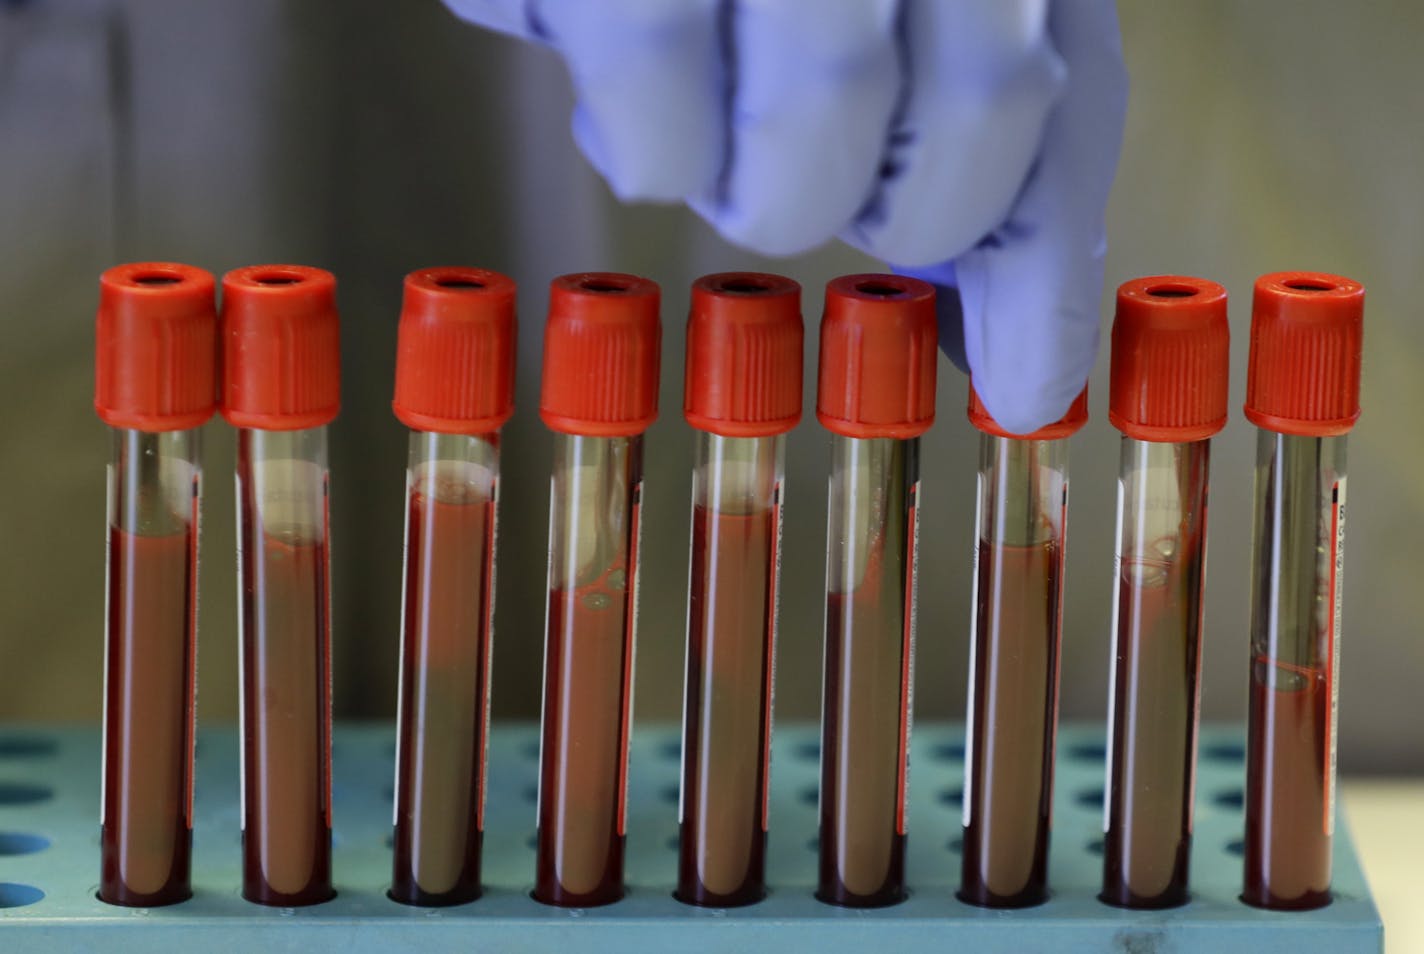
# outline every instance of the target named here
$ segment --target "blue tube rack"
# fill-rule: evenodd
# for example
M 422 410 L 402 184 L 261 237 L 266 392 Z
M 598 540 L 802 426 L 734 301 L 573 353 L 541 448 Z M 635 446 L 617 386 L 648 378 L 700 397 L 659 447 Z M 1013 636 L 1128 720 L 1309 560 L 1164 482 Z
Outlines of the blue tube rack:
M 676 866 L 678 735 L 673 727 L 638 727 L 631 756 L 626 899 L 610 906 L 584 910 L 550 909 L 531 900 L 538 729 L 528 725 L 496 728 L 491 742 L 482 899 L 453 908 L 412 908 L 389 900 L 393 733 L 389 726 L 340 725 L 334 741 L 334 901 L 302 909 L 263 908 L 240 898 L 237 734 L 229 727 L 199 733 L 192 900 L 154 909 L 124 909 L 97 901 L 99 741 L 98 729 L 29 726 L 0 729 L 0 951 L 221 952 L 399 951 L 600 952 L 803 950 L 842 952 L 1013 954 L 1030 951 L 1295 954 L 1380 952 L 1383 930 L 1344 825 L 1336 832 L 1333 904 L 1313 912 L 1265 912 L 1240 903 L 1243 757 L 1240 729 L 1207 727 L 1202 734 L 1192 866 L 1192 902 L 1180 908 L 1147 912 L 1116 909 L 1097 901 L 1101 875 L 1103 727 L 1065 726 L 1059 736 L 1049 902 L 1031 909 L 991 912 L 954 899 L 959 873 L 959 797 L 963 768 L 962 727 L 919 723 L 914 732 L 907 859 L 910 898 L 897 906 L 871 910 L 840 909 L 815 901 L 818 759 L 818 735 L 814 726 L 778 726 L 774 745 L 767 897 L 761 904 L 726 910 L 692 908 L 671 898 Z

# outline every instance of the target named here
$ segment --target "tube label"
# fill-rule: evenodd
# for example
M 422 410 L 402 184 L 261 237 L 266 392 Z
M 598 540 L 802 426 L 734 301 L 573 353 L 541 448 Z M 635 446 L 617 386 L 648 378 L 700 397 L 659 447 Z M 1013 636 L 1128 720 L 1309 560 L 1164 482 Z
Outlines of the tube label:
M 1323 830 L 1326 836 L 1333 836 L 1336 810 L 1337 741 L 1339 640 L 1341 628 L 1341 614 L 1343 582 L 1343 549 L 1346 515 L 1346 484 L 1344 476 L 1340 476 L 1332 487 L 1329 580 L 1329 613 L 1327 665 L 1328 690 L 1330 694 L 1326 731 L 1326 758 L 1328 767 L 1325 777 Z

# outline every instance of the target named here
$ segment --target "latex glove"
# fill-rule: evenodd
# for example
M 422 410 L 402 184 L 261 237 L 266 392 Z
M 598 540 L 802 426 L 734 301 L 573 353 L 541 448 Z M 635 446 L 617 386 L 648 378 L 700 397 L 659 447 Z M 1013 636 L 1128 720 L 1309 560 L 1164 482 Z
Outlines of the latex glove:
M 1104 242 L 1103 214 L 1120 144 L 1127 89 L 1113 0 L 596 0 L 445 0 L 456 13 L 483 25 L 549 45 L 565 57 L 578 97 L 572 128 L 579 147 L 620 198 L 686 202 L 730 241 L 769 254 L 798 253 L 836 236 L 906 272 L 941 284 L 941 340 L 951 357 L 970 370 L 987 408 L 1008 431 L 1028 432 L 1061 416 L 1081 388 L 1096 353 Z

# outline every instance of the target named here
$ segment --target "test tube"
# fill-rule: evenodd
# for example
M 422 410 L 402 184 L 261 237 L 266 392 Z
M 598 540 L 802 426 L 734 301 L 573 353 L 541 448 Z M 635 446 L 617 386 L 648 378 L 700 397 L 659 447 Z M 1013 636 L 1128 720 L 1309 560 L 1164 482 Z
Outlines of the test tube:
M 852 908 L 891 905 L 903 899 L 916 594 L 919 478 L 919 438 L 934 422 L 937 349 L 934 287 L 909 277 L 871 274 L 843 276 L 828 283 L 821 327 L 817 414 L 832 435 L 828 506 L 827 565 L 817 896 L 823 901 Z
M 1360 283 L 1338 276 L 1304 271 L 1263 275 L 1255 284 L 1245 415 L 1258 427 L 1252 584 L 1251 645 L 1243 901 L 1267 909 L 1307 909 L 1329 904 L 1335 805 L 1337 691 L 1346 496 L 1346 435 L 1358 417 L 1364 291 Z
M 612 903 L 622 897 L 631 702 L 636 621 L 643 453 L 642 435 L 656 418 L 660 338 L 658 285 L 645 279 L 614 272 L 564 275 L 552 281 L 545 336 L 540 416 L 556 437 L 551 489 L 548 600 L 537 816 L 535 900 L 554 906 L 583 907 Z
M 394 809 L 392 899 L 406 904 L 434 906 L 464 903 L 479 897 L 488 726 L 500 427 L 512 416 L 516 325 L 514 281 L 495 272 L 470 268 L 431 268 L 407 275 L 399 329 L 394 413 L 410 430 L 407 476 L 406 535 Z
M 1210 437 L 1221 429 L 1227 417 L 1229 344 L 1226 290 L 1214 282 L 1182 276 L 1139 277 L 1119 287 L 1112 336 L 1110 422 L 1122 432 L 1118 502 L 1118 535 L 1114 598 L 1114 648 L 1111 659 L 1105 796 L 1103 901 L 1128 908 L 1163 908 L 1187 903 L 1197 739 Z
M 971 385 L 968 419 L 981 432 L 976 517 L 977 544 L 974 583 L 963 808 L 962 901 L 986 907 L 1026 907 L 1047 899 L 1047 871 L 1055 742 L 1068 477 L 1066 439 L 1087 420 L 1086 388 L 1062 419 L 1028 435 L 1014 435 L 1002 429 L 989 414 Z
M 215 338 L 214 279 L 207 271 L 172 263 L 139 263 L 113 267 L 101 277 L 96 329 L 96 412 L 112 430 L 112 457 L 108 472 L 108 518 L 100 900 L 119 905 L 153 908 L 190 898 L 198 551 L 201 480 L 199 429 L 215 410 Z
M 698 431 L 693 475 L 692 530 L 681 779 L 678 899 L 690 904 L 722 907 L 754 903 L 764 895 L 774 642 L 777 622 L 785 436 L 801 415 L 803 338 L 799 284 L 778 275 L 724 272 L 694 282 L 687 332 L 684 412 L 687 422 Z
M 339 350 L 334 276 L 316 268 L 279 265 L 241 268 L 224 276 L 220 331 L 223 353 L 222 414 L 238 431 L 237 472 L 240 620 L 241 809 L 244 898 L 257 903 L 287 907 L 319 903 L 332 897 L 330 783 L 330 620 L 326 428 L 339 410 Z

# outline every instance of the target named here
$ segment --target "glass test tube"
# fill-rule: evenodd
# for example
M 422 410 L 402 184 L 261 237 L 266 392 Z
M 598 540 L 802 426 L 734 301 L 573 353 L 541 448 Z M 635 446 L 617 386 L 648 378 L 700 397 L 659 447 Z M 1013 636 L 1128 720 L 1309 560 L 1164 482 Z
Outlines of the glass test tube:
M 199 428 L 215 410 L 215 342 L 214 280 L 206 271 L 169 263 L 141 263 L 113 268 L 102 277 L 96 348 L 96 411 L 111 426 L 113 452 L 108 474 L 108 520 L 100 899 L 113 904 L 151 908 L 190 898 L 198 551 L 201 480 Z
M 515 325 L 513 281 L 497 273 L 465 267 L 420 270 L 407 276 L 399 336 L 394 411 L 411 428 L 407 477 L 406 543 L 399 690 L 391 898 L 409 905 L 452 905 L 479 897 L 488 734 L 500 426 L 512 415 Z
M 693 477 L 692 531 L 681 780 L 678 899 L 705 907 L 756 903 L 764 894 L 775 633 L 777 621 L 785 435 L 799 419 L 801 410 L 802 332 L 798 284 L 779 276 L 757 273 L 707 275 L 694 283 L 688 327 L 684 408 L 688 422 L 698 430 Z
M 553 282 L 545 336 L 541 418 L 557 432 L 551 490 L 549 571 L 534 898 L 546 904 L 579 907 L 611 903 L 622 897 L 626 817 L 627 754 L 630 734 L 642 475 L 642 433 L 656 416 L 659 291 L 654 283 L 628 275 L 595 273 L 560 277 Z
M 904 898 L 908 776 L 916 596 L 919 469 L 919 438 L 934 422 L 937 346 L 933 286 L 894 275 L 853 275 L 834 280 L 827 286 L 819 371 L 818 418 L 833 433 L 828 501 L 827 576 L 820 796 L 818 899 L 833 904 L 863 908 L 893 904 Z
M 1243 901 L 1256 906 L 1281 909 L 1315 908 L 1329 903 L 1335 799 L 1338 670 L 1346 497 L 1346 434 L 1358 416 L 1363 287 L 1340 276 L 1297 272 L 1266 275 L 1256 281 L 1246 413 L 1259 428 L 1255 488 L 1255 520 Z
M 243 896 L 250 901 L 279 907 L 317 904 L 332 897 L 330 767 L 330 600 L 327 423 L 335 417 L 339 405 L 335 279 L 322 270 L 292 266 L 258 266 L 235 270 L 223 279 L 224 415 L 238 430 L 237 469 L 241 666 Z
M 977 541 L 966 746 L 961 900 L 986 907 L 1024 907 L 1047 899 L 1047 871 L 1056 724 L 1067 491 L 1067 437 L 1086 421 L 1086 391 L 1062 420 L 1028 436 L 1014 437 L 997 427 L 971 390 L 971 420 L 981 431 L 977 515 Z
M 1118 534 L 1114 606 L 1114 649 L 1111 662 L 1105 799 L 1103 900 L 1118 906 L 1157 909 L 1186 903 L 1196 762 L 1210 436 L 1222 427 L 1227 417 L 1229 345 L 1225 290 L 1215 283 L 1181 275 L 1136 279 L 1119 287 L 1113 333 L 1110 420 L 1123 433 L 1118 491 Z

